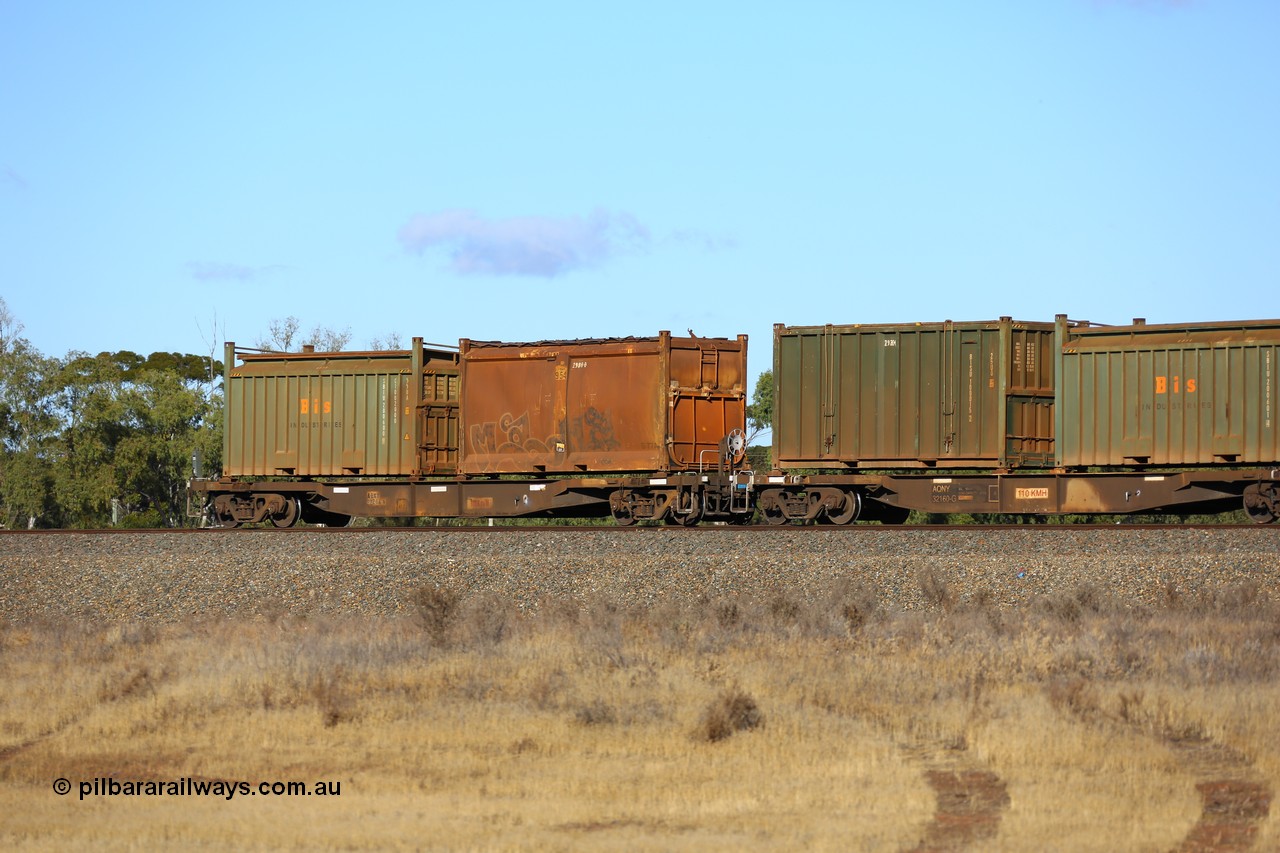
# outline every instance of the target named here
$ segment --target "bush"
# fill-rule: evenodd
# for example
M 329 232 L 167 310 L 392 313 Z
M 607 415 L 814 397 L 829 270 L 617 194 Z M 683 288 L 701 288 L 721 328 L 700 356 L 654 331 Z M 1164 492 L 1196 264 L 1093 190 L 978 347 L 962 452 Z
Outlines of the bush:
M 757 704 L 751 696 L 739 689 L 734 688 L 729 690 L 710 704 L 704 712 L 694 736 L 709 742 L 718 742 L 728 738 L 737 732 L 755 729 L 764 726 L 764 717 Z

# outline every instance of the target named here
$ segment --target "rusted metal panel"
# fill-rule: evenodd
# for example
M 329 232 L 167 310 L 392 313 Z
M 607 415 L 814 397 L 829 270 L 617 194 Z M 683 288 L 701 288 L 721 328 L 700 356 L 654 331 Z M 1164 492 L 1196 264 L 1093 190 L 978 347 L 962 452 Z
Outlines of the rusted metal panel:
M 852 467 L 1044 467 L 1052 464 L 1054 437 L 1054 327 L 1047 323 L 1025 323 L 1005 318 L 989 322 L 791 327 L 775 326 L 775 365 L 774 459 L 783 468 L 841 465 Z
M 1280 429 L 1277 425 L 1277 408 L 1280 404 L 1280 320 L 1163 325 L 1089 326 L 1058 319 L 1058 333 L 1061 339 L 1059 434 L 1060 465 L 1067 467 L 1144 465 L 1178 466 L 1271 464 L 1280 459 Z
M 460 346 L 463 395 L 460 422 L 462 445 L 460 471 L 469 474 L 691 470 L 715 450 L 727 431 L 745 428 L 746 338 L 677 338 L 664 331 L 656 337 L 515 343 L 462 341 Z
M 237 353 L 232 342 L 226 346 L 224 476 L 410 476 L 428 471 L 446 473 L 456 470 L 457 370 L 455 353 L 425 348 L 418 338 L 410 350 L 324 353 Z
M 455 358 L 446 364 L 429 363 L 423 368 L 422 397 L 419 407 L 419 471 L 424 474 L 446 474 L 457 472 L 459 453 L 458 411 L 461 392 L 460 377 Z

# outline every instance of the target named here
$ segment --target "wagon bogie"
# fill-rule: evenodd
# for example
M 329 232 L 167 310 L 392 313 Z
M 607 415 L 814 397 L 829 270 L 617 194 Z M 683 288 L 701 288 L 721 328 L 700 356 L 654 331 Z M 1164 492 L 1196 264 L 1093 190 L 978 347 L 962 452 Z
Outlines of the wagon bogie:
M 296 495 L 273 492 L 251 492 L 247 493 L 226 493 L 217 495 L 212 502 L 211 516 L 215 526 L 236 527 L 246 524 L 271 522 L 275 527 L 285 528 L 294 526 L 301 517 L 301 503 Z
M 767 524 L 782 524 L 788 522 L 806 523 L 811 522 L 839 525 L 850 524 L 862 515 L 863 501 L 862 494 L 857 488 L 819 485 L 795 486 L 786 487 L 762 487 L 758 490 L 757 505 Z

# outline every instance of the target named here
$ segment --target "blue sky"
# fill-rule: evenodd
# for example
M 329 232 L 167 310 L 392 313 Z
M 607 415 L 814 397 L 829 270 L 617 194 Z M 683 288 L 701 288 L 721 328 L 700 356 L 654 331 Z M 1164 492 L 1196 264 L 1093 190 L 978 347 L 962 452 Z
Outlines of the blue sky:
M 1104 322 L 1183 322 L 1280 316 L 1280 3 L 1260 0 L 1010 0 L 1006 2 L 396 3 L 118 3 L 0 0 L 0 293 L 34 345 L 48 355 L 109 350 L 208 352 L 213 339 L 253 343 L 277 317 L 351 331 L 353 348 L 385 335 L 516 340 L 679 333 L 752 336 L 752 372 L 769 367 L 772 325 L 1070 316 Z

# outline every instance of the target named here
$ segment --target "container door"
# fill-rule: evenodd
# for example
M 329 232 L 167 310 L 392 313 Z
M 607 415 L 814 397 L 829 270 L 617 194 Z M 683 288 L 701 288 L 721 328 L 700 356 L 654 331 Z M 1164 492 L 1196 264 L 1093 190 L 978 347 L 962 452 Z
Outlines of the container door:
M 458 458 L 458 398 L 459 376 L 455 373 L 426 372 L 423 376 L 423 396 L 419 408 L 419 469 L 422 474 L 440 474 L 453 473 L 457 470 Z
M 660 379 L 660 358 L 656 351 L 585 348 L 565 354 L 563 364 L 557 365 L 558 376 L 563 374 L 565 455 L 562 469 L 570 471 L 606 471 L 651 470 L 661 466 L 665 453 L 662 438 L 665 426 L 665 401 Z

